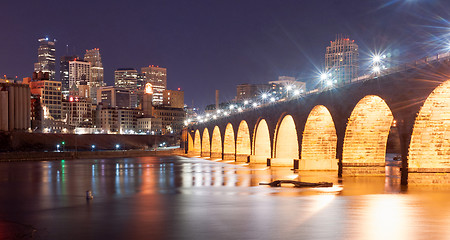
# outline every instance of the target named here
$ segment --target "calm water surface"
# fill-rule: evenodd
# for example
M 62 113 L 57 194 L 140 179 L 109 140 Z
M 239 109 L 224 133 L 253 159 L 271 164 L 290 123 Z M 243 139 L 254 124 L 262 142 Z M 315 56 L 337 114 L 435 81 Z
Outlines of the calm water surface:
M 170 157 L 146 157 L 140 158 L 0 163 L 0 239 L 29 239 L 32 235 L 34 239 L 450 239 L 450 191 L 441 186 L 435 187 L 411 187 L 401 190 L 395 168 L 388 168 L 388 177 L 350 177 L 339 180 L 334 172 L 317 172 L 297 173 L 283 169 L 269 169 L 264 166 L 254 166 L 174 156 Z M 299 189 L 290 187 L 274 188 L 259 186 L 259 182 L 269 182 L 278 179 L 292 179 L 311 182 L 324 181 L 335 182 L 334 188 L 312 189 Z M 93 190 L 94 200 L 86 200 L 86 190 Z

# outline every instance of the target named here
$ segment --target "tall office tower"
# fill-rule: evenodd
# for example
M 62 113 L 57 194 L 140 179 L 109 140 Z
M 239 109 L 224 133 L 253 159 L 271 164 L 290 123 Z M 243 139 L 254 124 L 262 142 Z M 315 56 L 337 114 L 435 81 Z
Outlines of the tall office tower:
M 74 61 L 77 57 L 78 56 L 62 56 L 60 59 L 60 80 L 62 85 L 62 89 L 63 95 L 67 96 L 69 91 L 69 63 L 70 61 Z
M 88 62 L 91 64 L 90 73 L 90 79 L 88 83 L 89 84 L 92 102 L 95 104 L 97 103 L 96 94 L 98 88 L 102 86 L 103 86 L 104 75 L 104 71 L 101 59 L 101 56 L 98 48 L 95 48 L 90 50 L 86 50 L 86 54 L 84 56 L 84 61 Z
M 337 35 L 335 41 L 330 41 L 331 45 L 326 48 L 325 60 L 326 76 L 324 74 L 321 78 L 323 82 L 323 85 L 325 88 L 334 86 L 341 86 L 350 83 L 352 79 L 357 78 L 358 76 L 358 46 L 355 41 L 341 35 Z
M 136 108 L 138 104 L 138 87 L 137 83 L 138 73 L 136 69 L 130 68 L 120 68 L 122 69 L 117 69 L 114 74 L 115 82 L 115 86 L 117 87 L 121 87 L 130 91 L 131 102 L 131 106 L 132 108 Z
M 145 82 L 147 83 L 151 83 L 151 84 L 153 88 L 153 105 L 162 105 L 163 103 L 163 92 L 166 88 L 167 84 L 167 70 L 168 69 L 160 67 L 151 65 L 147 67 L 142 67 L 141 70 L 142 73 L 145 77 Z
M 79 85 L 81 81 L 85 81 L 89 83 L 90 81 L 90 63 L 82 60 L 74 59 L 74 61 L 69 61 L 69 90 L 72 91 L 71 95 L 75 95 L 77 94 Z
M 34 64 L 34 71 L 37 72 L 41 71 L 45 73 L 45 72 L 49 72 L 50 79 L 48 79 L 52 81 L 55 80 L 56 61 L 55 58 L 55 44 L 56 40 L 50 41 L 47 36 L 47 38 L 43 38 L 39 39 L 38 40 L 40 44 L 38 50 L 38 62 Z

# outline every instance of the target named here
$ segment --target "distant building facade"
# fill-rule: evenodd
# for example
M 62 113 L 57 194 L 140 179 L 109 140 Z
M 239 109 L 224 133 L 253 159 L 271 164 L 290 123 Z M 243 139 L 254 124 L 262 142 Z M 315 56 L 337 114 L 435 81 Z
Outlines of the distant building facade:
M 69 61 L 69 90 L 77 92 L 78 87 L 81 81 L 91 82 L 90 81 L 90 76 L 91 72 L 90 67 L 90 63 L 88 62 L 77 59 L 73 60 L 75 61 Z M 75 92 L 71 92 L 72 94 Z
M 130 68 L 120 68 L 122 69 L 117 69 L 114 74 L 115 82 L 115 86 L 117 87 L 121 87 L 130 91 L 131 105 L 131 107 L 135 108 L 138 107 L 138 73 L 136 69 Z
M 325 64 L 326 76 L 322 77 L 323 86 L 324 88 L 334 86 L 342 86 L 346 84 L 351 83 L 351 80 L 358 77 L 358 67 L 359 69 L 358 60 L 359 55 L 358 50 L 358 46 L 355 41 L 343 36 L 337 35 L 335 41 L 330 41 L 330 45 L 326 49 L 325 60 Z
M 69 96 L 69 100 L 62 100 L 62 115 L 65 122 L 74 128 L 88 128 L 92 127 L 93 119 L 93 105 L 90 98 L 85 98 L 74 96 Z
M 37 73 L 37 79 L 35 73 L 33 76 L 33 80 L 29 83 L 31 94 L 36 95 L 40 97 L 40 103 L 44 115 L 44 119 L 50 118 L 56 120 L 60 120 L 62 115 L 61 108 L 62 95 L 61 88 L 61 82 L 57 81 L 46 80 L 45 77 L 41 79 Z
M 109 87 L 102 87 L 97 90 L 97 104 L 101 103 L 105 107 L 109 107 L 130 108 L 131 106 L 131 102 L 130 91 L 126 89 L 119 87 L 107 86 Z
M 45 73 L 48 72 L 49 74 L 49 80 L 55 80 L 56 62 L 55 51 L 56 53 L 55 44 L 56 40 L 51 41 L 47 38 L 40 38 L 42 39 L 38 39 L 39 43 L 38 52 L 38 62 L 34 64 L 34 71 L 37 72 L 41 71 Z
M 69 62 L 74 60 L 79 57 L 75 56 L 62 56 L 60 59 L 60 79 L 62 86 L 62 91 L 64 96 L 70 95 L 69 94 Z
M 31 128 L 31 115 L 31 101 L 30 90 L 29 86 L 25 84 L 9 83 L 0 83 L 0 131 L 17 131 L 15 130 L 23 131 L 27 130 Z
M 151 83 L 153 87 L 153 105 L 162 105 L 163 103 L 163 92 L 167 87 L 167 69 L 165 68 L 160 67 L 151 65 L 151 66 L 141 68 L 141 73 L 144 75 L 146 84 L 147 83 Z
M 119 134 L 131 134 L 137 132 L 137 120 L 140 115 L 140 111 L 137 109 L 122 108 L 106 107 L 105 108 L 101 107 L 96 111 L 99 111 L 99 118 L 100 128 L 108 133 Z
M 184 106 L 184 91 L 176 90 L 178 91 L 172 90 L 164 90 L 163 93 L 163 106 L 165 106 L 175 108 L 183 108 Z
M 89 97 L 91 98 L 93 103 L 96 104 L 97 102 L 97 98 L 96 93 L 98 88 L 104 85 L 104 70 L 101 57 L 100 52 L 98 48 L 95 48 L 90 50 L 86 50 L 86 52 L 84 56 L 84 61 L 89 62 L 90 64 L 90 78 L 88 82 L 90 89 L 91 96 Z

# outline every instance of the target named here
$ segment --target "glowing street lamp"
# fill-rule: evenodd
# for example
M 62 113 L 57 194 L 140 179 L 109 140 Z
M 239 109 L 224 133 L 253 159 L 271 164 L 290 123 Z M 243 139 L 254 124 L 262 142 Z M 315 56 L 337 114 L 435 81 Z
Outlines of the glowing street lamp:
M 276 99 L 273 97 L 271 97 L 270 100 L 271 102 L 275 102 Z
M 95 151 L 94 150 L 96 146 L 95 145 L 91 145 L 91 151 Z
M 261 95 L 262 99 L 265 99 L 269 96 L 265 93 L 264 93 Z
M 56 145 L 57 149 L 58 153 L 60 151 L 59 147 L 60 149 L 60 144 L 58 144 Z
M 115 145 L 116 150 L 118 150 L 120 147 L 120 145 L 118 144 Z

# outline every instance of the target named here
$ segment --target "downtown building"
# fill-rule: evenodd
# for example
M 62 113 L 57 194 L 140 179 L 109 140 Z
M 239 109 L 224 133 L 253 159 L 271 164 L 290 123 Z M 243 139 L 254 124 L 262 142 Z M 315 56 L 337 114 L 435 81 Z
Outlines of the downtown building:
M 69 62 L 72 61 L 73 61 L 79 57 L 75 56 L 62 56 L 60 59 L 60 79 L 62 87 L 62 92 L 65 97 L 69 95 Z
M 38 39 L 39 43 L 38 52 L 38 62 L 34 64 L 34 72 L 38 72 L 49 73 L 49 80 L 55 80 L 56 66 L 55 48 L 55 44 L 56 40 L 51 41 L 47 38 L 40 38 L 42 39 Z
M 84 81 L 88 83 L 90 82 L 90 76 L 91 72 L 90 68 L 91 66 L 89 62 L 84 61 L 77 59 L 72 60 L 74 61 L 69 61 L 69 87 L 70 95 L 77 95 L 78 93 L 78 89 L 81 82 Z
M 130 94 L 130 104 L 132 108 L 137 108 L 139 103 L 138 98 L 139 94 L 138 93 L 138 78 L 139 74 L 137 70 L 132 68 L 120 68 L 122 69 L 117 69 L 114 73 L 115 87 L 118 87 L 129 90 Z
M 355 41 L 341 35 L 337 35 L 335 41 L 330 41 L 330 46 L 326 47 L 325 62 L 325 75 L 321 76 L 322 84 L 322 88 L 338 87 L 347 84 L 351 83 L 352 79 L 357 78 L 358 76 L 358 67 L 359 69 L 358 60 L 359 55 L 358 50 L 358 46 Z
M 163 93 L 165 89 L 166 91 L 167 85 L 167 70 L 168 69 L 157 66 L 151 65 L 150 66 L 141 68 L 141 72 L 144 77 L 145 81 L 145 83 L 149 83 L 152 85 L 153 91 L 153 105 L 157 106 L 159 105 L 163 105 Z
M 84 61 L 90 63 L 90 77 L 88 81 L 89 90 L 92 101 L 95 105 L 97 102 L 97 89 L 100 87 L 104 86 L 104 70 L 103 68 L 101 56 L 98 48 L 95 48 L 90 50 L 86 50 L 86 52 L 84 56 Z
M 30 89 L 27 84 L 21 84 L 17 83 L 7 82 L 0 81 L 0 131 L 25 131 L 31 128 L 30 116 L 31 112 L 31 102 Z

